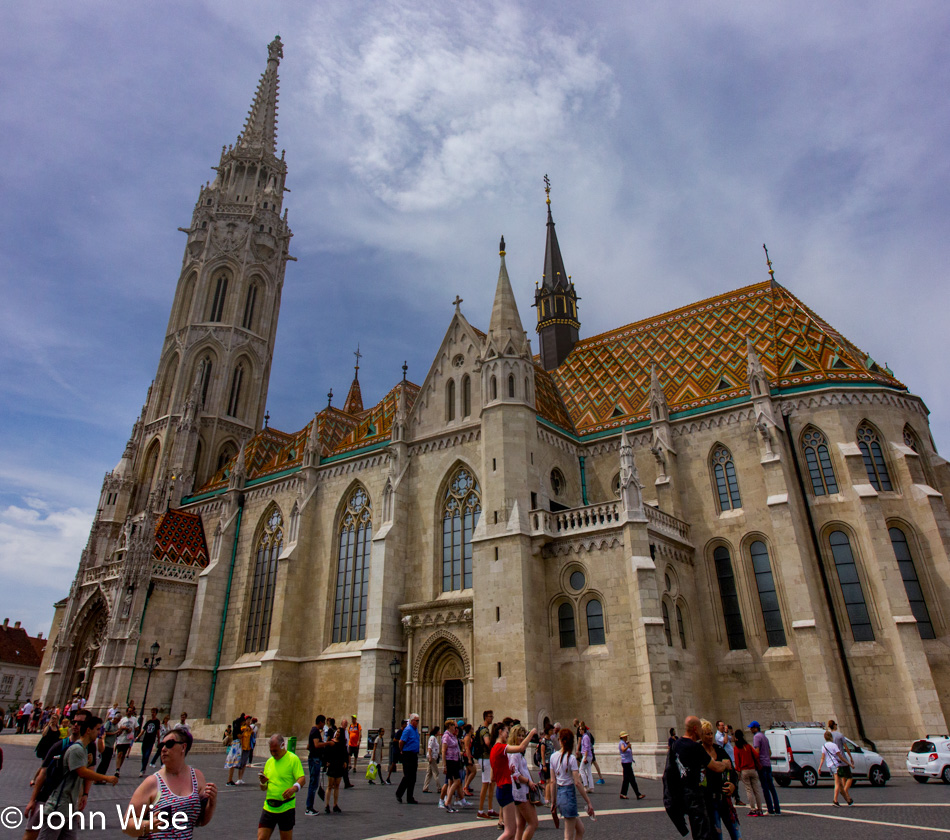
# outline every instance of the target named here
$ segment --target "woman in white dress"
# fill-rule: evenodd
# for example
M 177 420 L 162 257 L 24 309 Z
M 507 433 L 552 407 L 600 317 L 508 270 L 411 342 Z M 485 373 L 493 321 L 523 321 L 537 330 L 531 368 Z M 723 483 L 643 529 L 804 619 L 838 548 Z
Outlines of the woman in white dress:
M 512 794 L 517 810 L 517 820 L 515 840 L 531 840 L 538 826 L 538 819 L 535 805 L 529 801 L 529 792 L 537 791 L 537 787 L 531 775 L 525 756 L 527 745 L 525 738 L 527 733 L 525 727 L 519 724 L 512 727 L 509 733 L 508 742 L 509 747 L 518 747 L 520 751 L 507 753 L 512 783 Z

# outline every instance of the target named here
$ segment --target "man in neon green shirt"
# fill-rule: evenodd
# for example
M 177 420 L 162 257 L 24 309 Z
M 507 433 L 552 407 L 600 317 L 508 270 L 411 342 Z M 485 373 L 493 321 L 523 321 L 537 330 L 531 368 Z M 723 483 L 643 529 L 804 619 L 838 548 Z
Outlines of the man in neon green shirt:
M 275 734 L 270 737 L 269 746 L 271 757 L 267 761 L 263 771 L 259 775 L 260 789 L 267 791 L 258 829 L 258 840 L 269 840 L 275 827 L 279 829 L 281 840 L 291 840 L 295 823 L 295 796 L 300 790 L 305 778 L 301 761 L 295 753 L 288 752 L 283 735 Z

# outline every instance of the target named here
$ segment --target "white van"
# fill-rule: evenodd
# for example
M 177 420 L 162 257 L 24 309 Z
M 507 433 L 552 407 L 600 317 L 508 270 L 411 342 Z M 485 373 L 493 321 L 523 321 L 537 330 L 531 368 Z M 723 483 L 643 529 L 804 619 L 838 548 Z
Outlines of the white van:
M 772 728 L 764 732 L 770 744 L 773 779 L 781 786 L 789 786 L 793 780 L 800 781 L 804 787 L 813 788 L 818 784 L 819 776 L 823 779 L 832 779 L 832 773 L 825 767 L 819 773 L 825 729 L 821 727 Z M 890 779 L 890 770 L 885 760 L 877 753 L 859 746 L 845 738 L 854 760 L 853 776 L 855 780 L 865 779 L 873 786 L 882 786 Z

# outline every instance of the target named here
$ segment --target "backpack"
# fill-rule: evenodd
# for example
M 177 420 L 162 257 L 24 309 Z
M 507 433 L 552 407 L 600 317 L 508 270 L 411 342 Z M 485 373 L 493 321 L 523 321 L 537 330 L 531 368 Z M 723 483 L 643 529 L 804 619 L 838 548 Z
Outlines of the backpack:
M 43 785 L 36 798 L 36 802 L 46 802 L 52 793 L 59 787 L 64 784 L 67 773 L 65 766 L 65 753 L 70 745 L 68 737 L 60 741 L 52 747 L 46 757 L 48 759 L 45 763 L 46 775 Z
M 663 789 L 663 803 L 667 814 L 679 832 L 684 837 L 689 834 L 686 818 L 686 804 L 683 785 L 683 771 L 681 771 L 680 763 L 671 748 L 668 752 L 665 767 L 662 775 Z
M 485 749 L 484 738 L 486 735 L 490 735 L 488 728 L 484 726 L 479 727 L 472 745 L 472 754 L 474 758 L 481 759 L 485 757 Z

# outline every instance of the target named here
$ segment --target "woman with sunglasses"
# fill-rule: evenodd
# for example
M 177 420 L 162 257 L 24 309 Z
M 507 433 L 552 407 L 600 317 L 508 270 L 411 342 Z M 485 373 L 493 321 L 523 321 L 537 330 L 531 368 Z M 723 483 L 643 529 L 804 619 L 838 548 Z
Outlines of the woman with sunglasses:
M 192 840 L 194 827 L 207 825 L 213 817 L 216 801 L 217 789 L 214 783 L 206 782 L 203 773 L 185 762 L 194 738 L 187 729 L 177 726 L 167 732 L 160 745 L 163 766 L 159 771 L 145 779 L 134 792 L 129 805 L 130 813 L 124 833 L 131 837 L 147 837 L 151 840 Z

